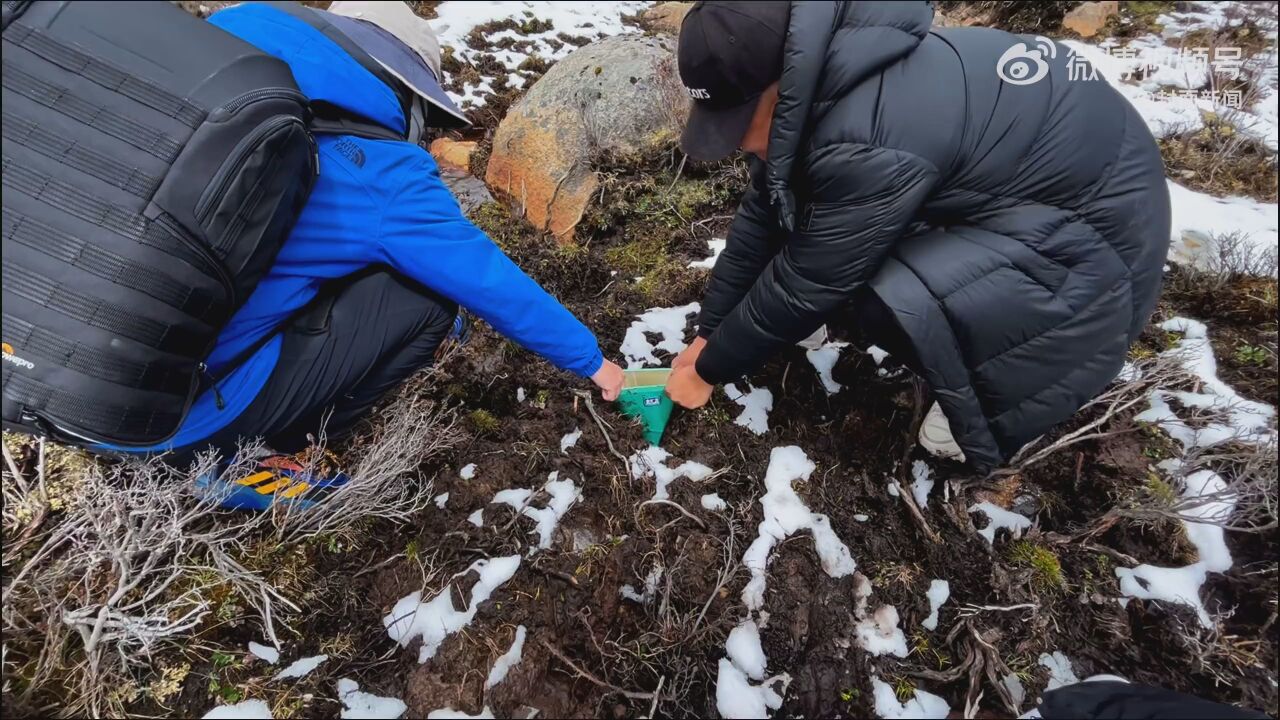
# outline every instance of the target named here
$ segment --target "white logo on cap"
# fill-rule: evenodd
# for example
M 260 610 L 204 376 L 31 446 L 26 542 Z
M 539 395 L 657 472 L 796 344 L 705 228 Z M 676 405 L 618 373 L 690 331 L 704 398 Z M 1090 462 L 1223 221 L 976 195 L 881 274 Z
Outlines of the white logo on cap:
M 710 99 L 710 94 L 706 89 L 698 88 L 690 88 L 686 87 L 686 90 L 691 98 L 703 100 Z

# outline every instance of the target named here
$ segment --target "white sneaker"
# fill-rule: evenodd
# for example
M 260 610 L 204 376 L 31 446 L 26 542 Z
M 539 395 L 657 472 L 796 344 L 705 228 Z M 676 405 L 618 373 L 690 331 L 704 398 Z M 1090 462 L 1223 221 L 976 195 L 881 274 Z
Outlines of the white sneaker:
M 935 457 L 957 460 L 959 462 L 965 462 L 965 455 L 954 439 L 949 423 L 939 404 L 935 402 L 930 409 L 921 426 L 919 433 L 919 445 Z
M 821 349 L 828 339 L 828 331 L 825 324 L 817 329 L 813 334 L 797 343 L 797 345 L 807 350 L 814 351 Z

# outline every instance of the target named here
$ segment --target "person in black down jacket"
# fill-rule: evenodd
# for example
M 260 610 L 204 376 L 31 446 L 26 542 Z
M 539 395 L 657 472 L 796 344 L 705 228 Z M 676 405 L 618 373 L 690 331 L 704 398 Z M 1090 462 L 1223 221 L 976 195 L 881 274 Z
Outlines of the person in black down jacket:
M 988 28 L 931 29 L 932 7 L 926 2 L 700 2 L 687 13 L 679 40 L 679 71 L 694 104 L 681 144 L 693 159 L 723 158 L 740 148 L 753 155 L 751 186 L 743 198 L 703 299 L 697 340 L 675 360 L 667 393 L 685 408 L 705 404 L 714 386 L 754 371 L 773 353 L 810 335 L 822 325 L 850 314 L 881 345 L 926 379 L 968 463 L 986 472 L 1069 416 L 1114 379 L 1157 302 L 1170 234 L 1169 198 L 1158 148 L 1142 119 L 1127 101 L 1062 45 Z

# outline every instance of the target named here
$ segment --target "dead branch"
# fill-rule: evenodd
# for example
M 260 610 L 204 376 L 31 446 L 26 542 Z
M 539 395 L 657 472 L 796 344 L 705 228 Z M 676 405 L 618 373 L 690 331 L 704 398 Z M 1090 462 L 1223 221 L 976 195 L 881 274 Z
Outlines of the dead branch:
M 425 460 L 455 445 L 460 439 L 456 413 L 410 393 L 403 393 L 381 412 L 381 422 L 371 424 L 371 429 L 350 443 L 348 482 L 335 490 L 322 502 L 310 506 L 294 503 L 279 503 L 274 516 L 280 541 L 296 541 L 322 534 L 342 531 L 367 518 L 374 517 L 406 523 L 432 502 L 433 483 L 421 476 L 420 470 Z M 323 434 L 309 454 L 309 472 L 320 477 L 333 471 L 320 465 L 326 461 Z
M 555 657 L 571 669 L 579 676 L 600 687 L 634 700 L 674 700 L 669 696 L 662 696 L 657 692 L 641 692 L 629 691 L 604 681 L 582 668 L 567 657 L 558 649 L 544 638 L 540 640 L 541 644 Z
M 605 439 L 609 450 L 622 464 L 623 470 L 623 477 L 629 476 L 629 469 L 627 458 L 616 449 L 608 432 L 606 425 L 595 409 L 591 393 L 579 390 L 574 390 L 575 394 L 584 400 L 590 414 L 591 414 Z
M 669 500 L 655 498 L 640 503 L 639 509 L 649 505 L 658 504 L 673 507 L 677 509 L 686 517 L 692 520 L 700 526 L 704 530 L 708 529 L 706 523 L 701 519 L 694 515 L 679 504 Z
M 943 540 L 930 526 L 910 491 L 910 457 L 925 416 L 925 407 L 926 399 L 924 382 L 918 378 L 913 378 L 914 409 L 904 448 L 898 469 L 900 496 L 915 521 L 928 540 L 936 544 Z

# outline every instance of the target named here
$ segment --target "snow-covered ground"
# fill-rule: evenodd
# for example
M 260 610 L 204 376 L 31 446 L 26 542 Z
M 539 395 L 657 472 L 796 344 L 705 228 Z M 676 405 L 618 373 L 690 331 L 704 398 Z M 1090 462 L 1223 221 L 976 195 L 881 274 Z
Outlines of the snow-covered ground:
M 854 622 L 834 630 L 856 640 L 860 651 L 874 656 L 907 656 L 908 649 L 900 612 L 892 605 L 868 607 L 872 582 L 857 572 L 855 557 L 825 516 L 807 506 L 805 486 L 815 467 L 799 446 L 775 447 L 758 495 L 762 517 L 754 540 L 741 558 L 750 575 L 741 595 L 744 615 L 725 640 L 724 657 L 717 660 L 716 703 L 722 717 L 764 717 L 781 706 L 789 680 L 784 667 L 771 676 L 760 633 L 769 623 L 790 622 L 763 612 L 768 571 L 775 547 L 787 538 L 807 531 L 826 573 L 837 578 L 853 575 L 858 599 Z M 1067 40 L 1062 45 L 1093 63 L 1101 78 L 1115 86 L 1135 107 L 1157 137 L 1204 127 L 1204 112 L 1228 118 L 1241 131 L 1277 148 L 1277 91 L 1274 53 L 1265 64 L 1260 96 L 1250 106 L 1227 110 L 1219 98 L 1183 95 L 1172 90 L 1198 88 L 1205 83 L 1207 69 L 1186 63 L 1176 52 L 1178 35 L 1235 22 L 1226 10 L 1231 3 L 1188 3 L 1190 9 L 1161 17 L 1165 36 L 1144 36 L 1124 44 Z M 591 38 L 636 31 L 621 18 L 642 10 L 648 3 L 458 2 L 437 5 L 441 44 L 474 65 L 484 53 L 491 54 L 504 67 L 510 86 L 522 87 L 526 79 L 520 64 L 533 54 L 553 62 L 577 48 L 557 38 L 561 34 Z M 1209 330 L 1194 320 L 1174 318 L 1163 328 L 1183 335 L 1170 351 L 1183 359 L 1188 372 L 1198 379 L 1196 393 L 1181 388 L 1156 388 L 1141 418 L 1162 428 L 1181 445 L 1186 456 L 1228 438 L 1261 444 L 1276 442 L 1273 407 L 1243 399 L 1217 377 Z M 1158 467 L 1191 505 L 1181 519 L 1199 560 L 1189 566 L 1116 568 L 1123 599 L 1164 601 L 1189 605 L 1207 627 L 1214 619 L 1199 595 L 1207 575 L 1231 569 L 1233 560 L 1222 529 L 1213 522 L 1229 515 L 1234 501 L 1221 493 L 1226 483 L 1216 472 L 1185 466 L 1179 458 Z M 1173 201 L 1171 260 L 1194 264 L 1213 251 L 1212 238 L 1235 233 L 1245 235 L 1261 251 L 1274 251 L 1278 237 L 1277 206 L 1247 198 L 1215 198 L 1169 181 Z M 421 640 L 420 663 L 431 660 L 441 642 L 473 622 L 477 609 L 520 570 L 521 554 L 477 561 L 462 574 L 477 573 L 467 606 L 459 611 L 448 584 L 423 603 L 421 591 L 402 598 L 382 621 L 391 639 L 406 647 Z M 636 317 L 619 349 L 630 368 L 663 365 L 658 353 L 677 354 L 700 308 L 698 304 L 652 309 Z M 529 552 L 548 547 L 559 520 L 579 498 L 579 486 L 552 473 L 537 492 L 532 487 L 499 491 L 493 502 L 506 504 L 533 521 Z M 658 445 L 635 452 L 628 460 L 633 480 L 654 483 L 653 500 L 670 501 L 670 484 L 677 481 L 700 483 L 714 474 L 705 464 L 677 460 Z M 950 711 L 945 699 L 919 688 L 903 703 L 892 685 L 870 675 L 875 712 L 882 718 L 943 717 Z M 341 717 L 393 717 L 406 711 L 402 701 L 361 692 L 354 680 L 338 680 Z M 980 534 L 993 545 L 1002 529 L 1016 536 L 1032 526 L 1032 519 L 984 501 L 971 507 Z M 727 386 L 729 398 L 744 407 L 737 422 L 754 432 L 766 432 L 772 393 L 765 387 Z M 528 43 L 515 49 L 477 50 L 469 47 L 465 37 L 476 27 L 496 20 L 551 21 L 552 27 L 523 35 L 519 30 L 498 30 L 486 36 L 490 43 Z M 846 343 L 827 341 L 824 334 L 806 353 L 825 389 L 837 394 L 842 389 L 831 373 Z M 633 582 L 617 588 L 618 595 L 640 604 L 650 604 L 666 571 L 658 562 L 642 569 Z M 496 659 L 485 682 L 486 690 L 502 682 L 511 668 L 521 663 L 527 630 L 518 626 L 510 647 Z M 948 622 L 939 622 L 952 589 L 945 578 L 932 579 L 926 596 L 930 613 L 920 624 L 931 633 Z M 1061 651 L 1043 654 L 1038 661 L 1049 672 L 1049 688 L 1079 682 L 1070 661 Z M 888 486 L 893 493 L 910 492 L 923 510 L 934 484 L 928 464 L 916 462 L 910 487 Z M 269 708 L 259 699 L 215 708 L 207 717 L 269 717 Z M 729 515 L 741 510 L 729 507 L 710 481 L 699 488 L 702 510 Z M 465 104 L 481 104 L 497 77 L 491 74 L 452 96 Z M 302 678 L 326 661 L 325 655 L 302 658 L 279 672 L 277 679 Z M 689 263 L 691 267 L 712 269 L 727 242 L 722 237 L 708 241 L 709 258 Z M 250 653 L 273 665 L 279 659 L 279 650 L 250 642 Z M 1216 410 L 1223 417 L 1209 424 L 1193 421 L 1188 413 L 1196 410 Z M 583 433 L 579 427 L 560 440 L 560 453 L 571 453 Z M 427 717 L 493 717 L 486 706 L 479 715 L 468 716 L 448 708 L 432 711 Z M 1021 706 L 1025 691 L 1016 675 L 1002 680 Z M 458 472 L 463 481 L 475 479 L 477 467 L 473 462 Z M 467 520 L 483 527 L 484 508 L 475 510 Z M 875 346 L 868 349 L 877 365 L 888 355 Z M 436 497 L 442 510 L 448 501 L 448 492 Z M 859 523 L 872 519 L 863 513 L 853 516 Z
M 438 34 L 442 48 L 452 48 L 454 55 L 465 62 L 477 65 L 481 55 L 490 54 L 506 69 L 509 87 L 522 88 L 529 77 L 518 67 L 529 57 L 535 56 L 554 62 L 579 47 L 557 37 L 562 35 L 592 39 L 638 31 L 637 27 L 624 25 L 622 16 L 633 15 L 653 3 L 629 1 L 596 3 L 570 2 L 448 0 L 436 6 L 437 18 L 430 23 Z M 550 21 L 551 28 L 523 34 L 518 28 L 488 32 L 484 37 L 491 45 L 503 44 L 504 40 L 530 43 L 508 49 L 498 48 L 478 50 L 468 46 L 467 37 L 476 27 L 503 20 L 511 20 L 518 24 Z M 486 93 L 492 91 L 496 75 L 482 75 L 478 81 L 466 83 L 461 93 L 449 92 L 450 96 L 464 107 L 484 105 Z
M 1060 41 L 1072 55 L 1082 57 L 1135 107 L 1156 138 L 1203 128 L 1207 114 L 1229 121 L 1239 132 L 1256 138 L 1273 151 L 1278 148 L 1277 87 L 1277 53 L 1275 28 L 1267 33 L 1271 51 L 1237 63 L 1233 48 L 1201 48 L 1185 46 L 1181 38 L 1191 31 L 1221 29 L 1241 24 L 1237 2 L 1196 2 L 1183 4 L 1187 9 L 1158 17 L 1164 34 L 1141 36 L 1125 43 L 1111 37 L 1088 43 L 1075 40 Z M 1277 244 L 1277 205 L 1240 197 L 1219 198 L 1187 189 L 1170 179 L 1169 184 L 1173 211 L 1171 259 L 1181 263 L 1204 266 L 1215 252 L 1213 237 L 1238 233 L 1258 252 L 1274 254 Z M 1228 95 L 1226 90 L 1199 90 L 1210 83 L 1210 74 L 1229 76 L 1258 69 L 1255 97 Z M 1082 72 L 1077 79 L 1089 78 Z
M 700 304 L 695 302 L 684 306 L 669 308 L 651 308 L 636 318 L 627 330 L 619 350 L 626 359 L 628 369 L 637 369 L 661 364 L 654 351 L 661 350 L 675 355 L 687 347 L 684 338 L 689 323 L 701 310 Z M 649 336 L 656 336 L 661 339 L 653 342 Z

